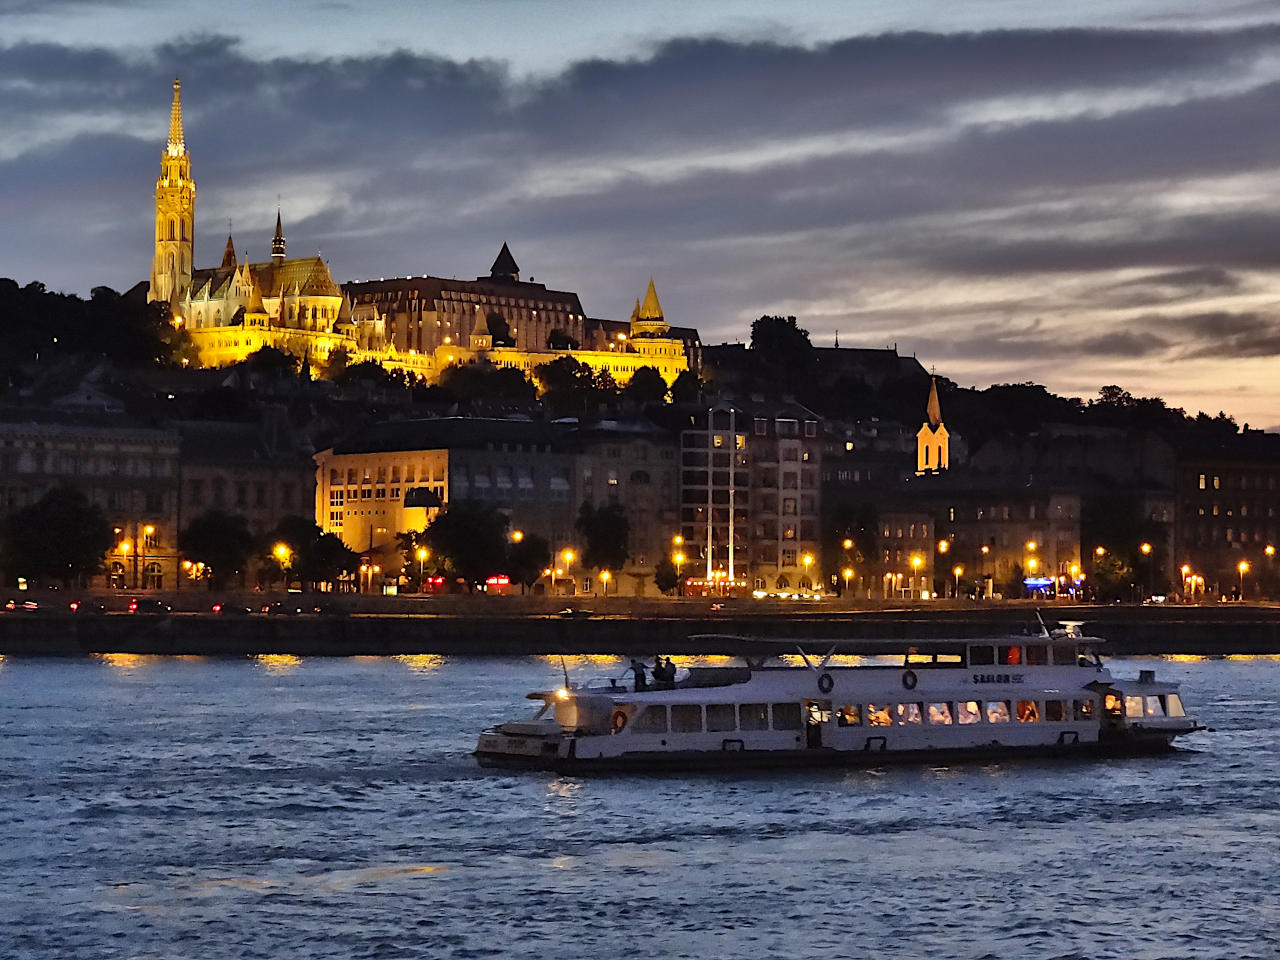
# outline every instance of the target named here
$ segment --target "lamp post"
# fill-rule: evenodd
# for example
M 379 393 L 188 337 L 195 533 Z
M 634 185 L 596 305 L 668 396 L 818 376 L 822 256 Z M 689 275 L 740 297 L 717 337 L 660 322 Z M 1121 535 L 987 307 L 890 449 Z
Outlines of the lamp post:
M 1249 572 L 1250 568 L 1250 563 L 1246 560 L 1241 560 L 1238 565 L 1239 579 L 1239 598 L 1242 602 L 1244 598 L 1243 583 L 1245 574 Z
M 854 572 L 851 567 L 845 567 L 842 572 L 844 583 L 844 592 L 847 594 L 849 587 L 850 580 Z
M 805 553 L 801 559 L 805 569 L 805 578 L 809 585 L 808 589 L 814 589 L 810 577 L 810 569 L 814 561 L 814 556 L 810 553 Z
M 425 593 L 424 574 L 424 564 L 429 552 L 426 548 L 419 547 L 415 553 L 419 563 L 419 593 Z
M 600 578 L 602 585 L 602 594 L 606 599 L 608 595 L 608 585 L 612 575 L 609 570 L 605 569 L 600 572 Z
M 368 564 L 364 564 L 362 563 L 359 569 L 359 573 L 360 577 L 358 586 L 359 586 L 358 592 L 362 594 L 365 592 L 365 585 L 366 575 L 370 569 Z
M 148 524 L 143 527 L 143 537 L 138 538 L 139 542 L 139 568 L 141 572 L 139 580 L 139 588 L 146 589 L 146 564 L 145 560 L 148 541 L 154 534 L 156 529 L 154 525 Z
M 121 541 L 118 548 L 124 560 L 124 565 L 126 570 L 128 569 L 130 545 L 130 541 L 126 539 Z M 136 564 L 135 567 L 135 576 L 132 578 L 134 587 L 137 585 L 136 572 Z
M 964 567 L 961 565 L 956 565 L 952 571 L 954 578 L 954 582 L 953 599 L 958 598 L 958 589 L 959 579 L 964 571 Z
M 1183 603 L 1190 602 L 1194 599 L 1193 595 L 1190 601 L 1187 596 L 1190 591 L 1194 596 L 1194 591 L 1191 579 L 1191 567 L 1187 564 L 1183 564 L 1180 569 L 1183 581 Z
M 910 562 L 913 570 L 912 587 L 913 592 L 920 590 L 916 585 L 919 575 L 919 570 L 923 564 L 923 560 L 918 554 L 911 557 Z
M 287 544 L 280 542 L 273 547 L 273 553 L 280 565 L 281 569 L 282 577 L 284 581 L 284 591 L 288 592 L 289 583 L 288 568 L 291 554 L 291 550 Z
M 685 560 L 685 555 L 681 552 L 677 551 L 672 558 L 676 568 L 678 581 L 677 587 L 678 589 L 678 596 L 683 596 L 683 580 L 681 572 L 683 563 Z
M 574 550 L 566 548 L 561 553 L 563 570 L 567 575 L 572 584 L 571 566 L 575 558 Z M 568 586 L 566 589 L 566 595 L 570 595 Z M 557 572 L 558 576 L 561 572 L 558 568 Z

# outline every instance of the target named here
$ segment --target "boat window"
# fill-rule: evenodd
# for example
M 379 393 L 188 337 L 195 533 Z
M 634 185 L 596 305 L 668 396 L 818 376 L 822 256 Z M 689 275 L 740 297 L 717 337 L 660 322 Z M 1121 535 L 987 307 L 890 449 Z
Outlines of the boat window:
M 1092 720 L 1094 713 L 1094 702 L 1090 699 L 1073 701 L 1073 711 L 1074 719 L 1078 721 L 1085 721 Z
M 898 703 L 897 710 L 898 723 L 901 725 L 918 725 L 922 723 L 922 704 L 918 702 L 910 703 Z
M 935 662 L 935 655 L 915 652 L 909 652 L 906 657 L 906 664 L 930 664 Z
M 734 704 L 709 704 L 706 708 L 707 729 L 714 732 L 731 731 L 736 729 L 735 715 L 736 711 Z
M 637 733 L 664 733 L 668 731 L 667 709 L 666 705 L 649 705 L 642 710 L 632 723 L 632 730 Z
M 994 647 L 990 646 L 971 646 L 969 649 L 969 661 L 970 665 L 993 665 L 995 662 L 995 654 Z
M 671 707 L 671 728 L 673 732 L 700 732 L 702 728 L 702 710 L 699 704 L 678 704 Z
M 1186 714 L 1181 700 L 1179 695 L 1175 693 L 1166 694 L 1165 700 L 1166 700 L 1167 715 L 1171 717 L 1184 717 Z
M 1005 665 L 1019 665 L 1023 662 L 1022 655 L 1022 647 L 1018 645 L 999 646 L 999 663 Z
M 1124 697 L 1125 703 L 1125 716 L 1131 718 L 1139 718 L 1143 716 L 1144 711 L 1143 696 L 1127 695 Z
M 1041 644 L 1028 644 L 1026 647 L 1026 661 L 1027 665 L 1044 665 L 1048 664 L 1049 652 L 1048 646 Z
M 935 662 L 940 664 L 963 665 L 963 658 L 960 654 L 950 653 L 941 653 L 936 655 Z
M 1104 709 L 1107 714 L 1117 716 L 1121 713 L 1122 703 L 1121 698 L 1116 693 L 1107 693 L 1104 700 Z
M 860 705 L 856 704 L 846 704 L 839 708 L 837 715 L 837 720 L 838 726 L 859 726 L 861 723 L 861 714 Z
M 1052 645 L 1052 660 L 1055 665 L 1078 665 L 1078 653 L 1076 644 L 1072 643 L 1056 643 Z
M 1154 695 L 1145 696 L 1145 715 L 1148 717 L 1163 717 L 1165 712 L 1163 704 L 1161 702 L 1161 697 Z
M 951 725 L 953 722 L 953 714 L 950 702 L 930 702 L 928 708 L 928 722 L 932 725 Z
M 1067 720 L 1067 714 L 1066 701 L 1060 700 L 1046 700 L 1044 703 L 1044 718 L 1046 722 L 1063 722 Z
M 744 730 L 768 730 L 768 708 L 766 703 L 749 703 L 739 705 L 739 729 Z
M 987 722 L 992 724 L 999 723 L 1008 723 L 1010 720 L 1010 706 L 1009 701 L 1004 701 L 987 701 L 986 706 Z
M 1017 718 L 1019 722 L 1026 723 L 1033 723 L 1039 721 L 1039 711 L 1037 702 L 1033 700 L 1019 700 L 1017 703 Z
M 773 729 L 778 730 L 798 730 L 802 728 L 801 717 L 801 708 L 799 703 L 776 703 L 772 705 Z
M 874 704 L 867 704 L 867 711 L 868 724 L 874 727 L 891 725 L 891 720 L 890 707 L 885 704 L 878 705 Z

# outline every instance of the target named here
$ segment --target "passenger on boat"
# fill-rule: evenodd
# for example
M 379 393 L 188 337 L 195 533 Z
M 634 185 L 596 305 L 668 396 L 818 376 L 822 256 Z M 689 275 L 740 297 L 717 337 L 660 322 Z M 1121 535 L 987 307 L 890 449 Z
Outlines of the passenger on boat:
M 642 691 L 646 690 L 648 686 L 644 664 L 633 657 L 630 664 L 630 668 L 633 672 L 634 676 L 634 691 Z

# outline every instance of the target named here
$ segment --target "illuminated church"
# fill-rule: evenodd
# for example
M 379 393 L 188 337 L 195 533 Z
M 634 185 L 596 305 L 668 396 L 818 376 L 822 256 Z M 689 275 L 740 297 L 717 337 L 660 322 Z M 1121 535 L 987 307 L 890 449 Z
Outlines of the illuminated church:
M 371 361 L 435 381 L 449 365 L 480 362 L 517 368 L 531 375 L 536 367 L 567 354 L 623 384 L 642 366 L 653 366 L 669 385 L 697 359 L 697 330 L 668 326 L 651 279 L 643 303 L 638 300 L 629 323 L 587 318 L 576 294 L 546 289 L 546 285 L 523 279 L 505 243 L 487 276 L 464 282 L 428 276 L 337 284 L 320 256 L 288 259 L 280 212 L 277 216 L 270 261 L 252 262 L 237 253 L 230 235 L 218 267 L 194 269 L 193 258 L 196 190 L 184 138 L 180 82 L 175 79 L 168 136 L 155 193 L 155 248 L 150 281 L 150 300 L 168 303 L 174 322 L 185 327 L 204 367 L 237 363 L 266 345 L 322 365 L 340 348 L 351 363 Z

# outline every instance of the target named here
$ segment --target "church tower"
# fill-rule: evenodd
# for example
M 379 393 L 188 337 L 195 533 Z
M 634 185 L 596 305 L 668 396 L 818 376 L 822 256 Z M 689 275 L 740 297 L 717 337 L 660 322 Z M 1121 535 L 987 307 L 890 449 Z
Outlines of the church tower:
M 282 229 L 281 214 L 278 207 L 277 216 L 277 222 L 275 228 L 275 232 L 271 244 L 271 252 L 272 262 L 277 265 L 283 263 L 286 257 L 286 240 L 283 234 Z
M 669 334 L 669 328 L 656 292 L 654 281 L 651 276 L 643 302 L 639 303 L 632 317 L 630 334 L 633 338 L 637 336 L 664 337 Z
M 150 299 L 176 305 L 189 287 L 193 264 L 195 184 L 190 175 L 190 160 L 184 141 L 179 80 L 175 79 L 168 140 L 162 157 L 161 172 L 156 184 L 155 246 L 150 285 Z
M 917 476 L 940 473 L 949 469 L 949 434 L 942 420 L 936 384 L 936 377 L 932 377 L 926 412 L 926 419 L 917 435 Z

